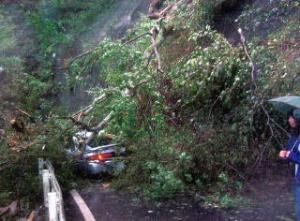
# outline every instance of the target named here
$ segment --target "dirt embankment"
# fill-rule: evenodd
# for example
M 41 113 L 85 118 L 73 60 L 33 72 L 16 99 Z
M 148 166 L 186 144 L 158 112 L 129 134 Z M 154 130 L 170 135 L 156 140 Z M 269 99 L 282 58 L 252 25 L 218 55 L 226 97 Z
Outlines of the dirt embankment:
M 248 41 L 254 39 L 265 39 L 271 34 L 275 32 L 282 27 L 288 25 L 289 21 L 295 17 L 299 16 L 300 12 L 299 8 L 293 4 L 297 4 L 297 1 L 293 0 L 284 1 L 278 0 L 267 1 L 253 0 L 231 1 L 229 0 L 223 2 L 228 2 L 228 4 L 224 4 L 217 8 L 215 12 L 214 23 L 214 27 L 226 37 L 231 44 L 235 45 L 240 42 L 240 37 L 237 31 L 239 27 L 242 29 Z

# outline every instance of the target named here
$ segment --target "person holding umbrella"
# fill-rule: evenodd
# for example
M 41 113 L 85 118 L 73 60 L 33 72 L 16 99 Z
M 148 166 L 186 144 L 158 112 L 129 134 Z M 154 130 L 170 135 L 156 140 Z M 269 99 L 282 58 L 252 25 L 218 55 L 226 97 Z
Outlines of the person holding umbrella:
M 300 120 L 300 109 L 296 109 L 293 111 L 288 116 L 288 121 L 290 128 L 291 133 L 287 144 L 287 150 L 282 150 L 278 153 L 280 158 L 288 160 L 294 163 L 295 163 L 295 188 L 294 188 L 296 204 L 296 213 L 297 221 L 300 221 L 300 171 L 299 167 L 300 161 L 300 140 L 299 136 Z
M 281 150 L 279 153 L 279 157 L 290 161 L 295 163 L 295 188 L 294 188 L 296 204 L 296 213 L 297 221 L 300 221 L 300 167 L 299 169 L 300 161 L 300 96 L 287 96 L 285 97 L 281 97 L 269 100 L 273 104 L 275 108 L 281 112 L 287 114 L 288 123 L 290 128 L 290 132 L 286 150 Z

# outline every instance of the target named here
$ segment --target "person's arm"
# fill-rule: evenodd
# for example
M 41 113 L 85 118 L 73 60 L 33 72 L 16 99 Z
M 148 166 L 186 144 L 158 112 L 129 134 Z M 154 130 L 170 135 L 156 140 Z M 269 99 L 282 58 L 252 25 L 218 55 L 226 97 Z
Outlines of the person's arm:
M 294 148 L 295 145 L 300 145 L 296 143 L 300 142 L 297 140 L 300 138 L 293 136 L 289 136 L 289 137 L 286 147 L 287 150 L 290 151 Z

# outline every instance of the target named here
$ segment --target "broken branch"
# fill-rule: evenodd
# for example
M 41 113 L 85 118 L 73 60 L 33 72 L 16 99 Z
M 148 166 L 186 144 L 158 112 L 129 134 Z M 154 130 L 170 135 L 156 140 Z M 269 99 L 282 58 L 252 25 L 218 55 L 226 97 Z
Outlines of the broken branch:
M 144 33 L 134 38 L 123 43 L 123 45 L 131 44 L 133 42 L 147 35 L 151 35 L 151 33 L 147 32 Z
M 33 119 L 32 115 L 31 115 L 27 112 L 21 109 L 16 107 L 16 110 L 23 114 L 31 119 Z
M 157 46 L 157 36 L 159 32 L 157 28 L 158 27 L 153 27 L 151 31 L 152 35 L 151 39 L 152 43 L 152 47 L 155 55 L 156 55 L 157 61 L 157 70 L 161 72 L 163 72 L 162 69 L 161 63 L 161 59 Z
M 77 118 L 77 121 L 80 121 L 82 117 L 86 116 L 87 115 L 91 112 L 94 107 L 94 106 L 96 103 L 104 101 L 106 98 L 106 94 L 102 94 L 102 95 L 98 97 L 93 100 L 92 104 L 91 104 L 80 111 L 74 114 L 73 117 L 74 119 Z
M 71 120 L 75 125 L 80 126 L 81 129 L 84 129 L 89 130 L 90 128 L 87 124 L 82 122 L 78 120 L 73 117 L 66 117 L 66 118 Z
M 90 49 L 92 50 L 89 50 L 78 55 L 74 57 L 69 61 L 67 65 L 68 67 L 72 65 L 72 63 L 73 63 L 78 59 L 88 55 L 88 54 L 92 53 L 95 49 Z
M 113 113 L 113 111 L 111 111 L 96 127 L 92 128 L 92 131 L 97 132 L 105 127 L 112 117 Z
M 256 89 L 256 82 L 257 76 L 256 65 L 252 58 L 253 57 L 251 57 L 246 44 L 246 40 L 245 37 L 241 28 L 240 29 L 239 27 L 238 32 L 240 35 L 241 42 L 244 50 L 245 54 L 249 61 L 252 69 L 251 70 L 251 75 L 252 81 Z

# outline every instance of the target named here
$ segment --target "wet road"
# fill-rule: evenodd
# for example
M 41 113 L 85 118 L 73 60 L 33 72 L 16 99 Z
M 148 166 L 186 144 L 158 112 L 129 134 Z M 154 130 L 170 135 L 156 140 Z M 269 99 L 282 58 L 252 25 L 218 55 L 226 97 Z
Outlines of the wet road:
M 148 202 L 141 201 L 136 195 L 132 194 L 115 191 L 109 188 L 105 185 L 97 184 L 80 191 L 82 197 L 97 220 L 124 221 L 166 221 L 170 220 L 174 221 L 178 220 L 189 221 L 253 221 L 257 220 L 266 221 L 290 221 L 294 220 L 294 202 L 291 188 L 290 179 L 285 179 L 257 180 L 251 184 L 251 188 L 247 194 L 248 199 L 252 201 L 251 206 L 230 210 L 223 210 L 215 208 L 204 208 L 202 201 L 189 200 L 182 196 L 171 201 L 158 203 Z M 65 208 L 67 220 L 80 221 L 84 220 L 73 200 L 70 197 L 65 199 Z
M 130 194 L 122 193 L 97 186 L 93 186 L 80 192 L 81 196 L 89 207 L 96 220 L 125 221 L 133 221 L 137 220 L 142 221 L 167 220 L 179 220 L 200 221 L 198 220 L 213 221 L 224 220 L 222 213 L 218 212 L 213 209 L 205 209 L 200 206 L 200 203 L 195 202 L 191 203 L 185 201 L 181 203 L 172 202 L 156 204 L 156 205 L 150 203 L 142 202 L 136 197 Z M 72 199 L 68 197 L 66 205 L 66 213 L 68 220 L 80 221 L 84 220 L 78 208 Z

